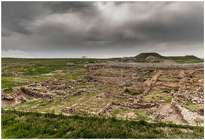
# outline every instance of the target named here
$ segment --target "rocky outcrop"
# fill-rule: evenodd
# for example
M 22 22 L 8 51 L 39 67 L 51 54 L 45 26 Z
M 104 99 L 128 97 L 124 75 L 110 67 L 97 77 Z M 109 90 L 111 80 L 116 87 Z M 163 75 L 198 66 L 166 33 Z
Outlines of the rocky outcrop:
M 160 58 L 155 56 L 149 55 L 145 60 L 145 61 L 150 62 L 163 62 L 163 59 Z
M 27 100 L 24 96 L 20 96 L 16 98 L 18 99 L 17 100 L 18 102 L 27 101 Z
M 185 101 L 189 101 L 195 104 L 204 104 L 204 92 L 198 92 L 201 90 L 196 91 L 198 90 L 191 91 L 187 90 L 183 92 L 179 91 L 178 92 L 172 93 L 174 98 L 180 97 L 178 98 L 178 102 Z
M 101 110 L 96 113 L 100 116 L 107 112 L 108 110 L 112 109 L 113 102 L 111 102 L 107 104 L 104 108 L 100 109 Z
M 72 88 L 71 87 L 71 86 L 67 84 L 69 83 L 64 82 L 56 81 L 58 80 L 54 81 L 47 81 L 49 80 L 43 82 L 42 81 L 41 86 L 43 86 L 50 90 L 64 90 Z
M 152 88 L 152 86 L 154 86 L 157 80 L 161 73 L 161 71 L 160 71 L 150 79 L 146 80 L 145 83 L 145 89 L 143 93 L 145 96 Z
M 35 91 L 30 90 L 30 89 L 25 87 L 21 87 L 20 90 L 26 94 L 33 97 L 40 98 L 44 98 L 51 99 L 51 96 L 49 94 L 45 94 Z
M 15 98 L 10 94 L 2 93 L 1 95 L 1 99 L 4 100 L 13 100 Z
M 192 112 L 187 109 L 183 107 L 179 104 L 177 103 L 172 99 L 171 105 L 173 105 L 171 106 L 178 110 L 182 116 L 184 120 L 191 124 L 196 124 L 197 122 L 196 123 L 197 119 L 205 120 L 204 119 L 204 118 L 205 117 L 201 116 L 195 112 Z

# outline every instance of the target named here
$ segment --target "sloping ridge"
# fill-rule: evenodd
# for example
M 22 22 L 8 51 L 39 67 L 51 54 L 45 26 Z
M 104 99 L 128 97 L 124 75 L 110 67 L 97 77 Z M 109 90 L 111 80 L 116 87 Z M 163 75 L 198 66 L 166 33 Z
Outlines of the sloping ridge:
M 199 63 L 204 61 L 204 60 L 193 55 L 188 55 L 184 56 L 174 56 L 166 57 L 176 62 L 199 62 Z
M 141 61 L 148 61 L 146 60 L 150 61 L 150 59 L 153 59 L 151 58 L 158 60 L 168 59 L 169 58 L 160 55 L 160 54 L 154 52 L 151 52 L 147 53 L 141 53 L 136 56 L 135 57 L 136 60 Z
M 151 53 L 140 53 L 139 55 L 135 56 L 135 60 L 136 59 L 140 61 L 145 61 L 145 60 L 147 57 L 152 56 L 162 59 L 169 59 L 165 57 L 160 55 L 160 54 L 153 52 L 149 52 Z
M 188 62 L 189 63 L 200 63 L 204 61 L 204 60 L 193 55 L 179 56 L 168 56 L 166 57 L 154 52 L 151 52 L 147 53 L 141 53 L 138 55 L 134 57 L 137 61 L 143 61 L 154 62 L 154 60 L 156 60 L 160 62 L 171 62 L 184 63 Z

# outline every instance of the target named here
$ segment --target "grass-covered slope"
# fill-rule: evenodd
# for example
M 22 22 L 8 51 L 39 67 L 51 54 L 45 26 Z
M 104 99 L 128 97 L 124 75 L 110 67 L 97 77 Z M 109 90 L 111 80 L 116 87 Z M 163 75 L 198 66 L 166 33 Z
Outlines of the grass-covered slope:
M 141 53 L 137 55 L 134 57 L 117 58 L 115 58 L 109 59 L 112 60 L 116 60 L 122 62 L 144 62 L 142 63 L 148 62 L 145 59 L 150 56 L 153 56 L 159 58 L 163 60 L 163 59 L 166 60 L 172 60 L 177 63 L 202 63 L 205 61 L 202 59 L 192 55 L 180 56 L 163 56 L 155 52 L 150 52 L 146 53 Z
M 52 113 L 48 113 L 44 114 L 33 112 L 23 112 L 12 110 L 2 110 L 1 116 L 2 122 L 2 138 L 64 138 L 170 138 L 183 138 L 188 139 L 197 138 L 204 139 L 204 127 L 196 127 L 185 125 L 175 125 L 177 124 L 159 122 L 153 123 L 149 123 L 143 120 L 138 121 L 118 120 L 113 117 L 108 119 L 100 117 L 90 117 L 74 115 L 70 116 L 58 115 Z
M 204 60 L 192 55 L 188 55 L 184 56 L 176 56 L 166 57 L 178 63 L 200 63 L 204 62 Z
M 169 59 L 165 57 L 160 55 L 160 54 L 153 52 L 149 52 L 151 53 L 140 53 L 139 55 L 135 56 L 136 59 L 141 61 L 145 61 L 146 58 L 151 55 L 152 56 L 153 56 L 163 59 Z

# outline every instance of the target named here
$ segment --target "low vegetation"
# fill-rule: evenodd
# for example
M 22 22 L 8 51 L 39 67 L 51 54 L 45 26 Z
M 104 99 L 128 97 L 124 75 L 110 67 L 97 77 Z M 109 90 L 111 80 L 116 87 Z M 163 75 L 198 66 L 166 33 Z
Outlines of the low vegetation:
M 8 58 L 2 58 L 2 82 L 1 86 L 3 95 L 2 102 L 2 127 L 1 125 L 2 138 L 94 138 L 188 138 L 203 138 L 204 127 L 189 126 L 180 121 L 184 125 L 177 125 L 162 119 L 157 118 L 161 110 L 156 113 L 157 107 L 148 108 L 150 104 L 156 104 L 163 105 L 163 103 L 170 105 L 172 98 L 171 91 L 173 86 L 177 85 L 182 78 L 179 76 L 180 70 L 162 70 L 162 73 L 154 83 L 153 78 L 159 70 L 154 70 L 144 67 L 138 67 L 137 69 L 122 67 L 113 67 L 105 64 L 105 67 L 100 65 L 87 65 L 95 63 L 116 60 L 127 62 L 127 59 L 131 59 L 135 62 L 145 63 L 144 59 L 149 55 L 153 55 L 162 59 L 168 59 L 156 53 L 142 53 L 138 57 L 113 59 L 30 59 Z M 204 92 L 203 88 L 196 89 L 195 85 L 199 84 L 203 76 L 202 70 L 198 70 L 193 75 L 193 84 L 190 88 L 195 92 L 199 91 L 200 96 Z M 182 106 L 193 112 L 197 112 L 199 108 L 203 108 L 203 101 L 200 101 L 200 104 L 196 104 L 188 102 Z M 183 59 L 169 58 L 178 63 L 197 63 L 202 60 L 193 57 L 187 60 Z M 72 112 L 65 112 L 62 108 L 70 108 L 76 110 L 81 110 L 89 112 L 79 116 Z M 120 103 L 120 106 L 114 105 L 105 113 L 98 116 L 99 111 L 103 109 L 112 102 Z M 33 93 L 39 93 L 44 95 L 40 96 L 31 95 L 23 91 L 21 86 L 23 86 Z M 147 107 L 143 108 L 133 109 L 133 104 L 137 103 L 139 106 L 147 104 Z M 182 97 L 176 97 L 176 102 L 178 98 L 182 102 Z M 44 98 L 48 93 L 51 98 Z M 185 70 L 185 74 L 189 74 L 189 70 Z M 199 126 L 202 120 L 197 120 Z M 149 89 L 147 93 L 143 94 L 146 89 Z M 125 91 L 126 87 L 130 90 Z M 124 104 L 129 106 L 122 106 Z
M 109 59 L 113 61 L 113 60 L 123 62 L 133 62 L 142 63 L 146 63 L 146 60 L 145 59 L 150 56 L 151 56 L 164 60 L 172 60 L 177 63 L 202 63 L 205 61 L 202 59 L 192 55 L 182 56 L 163 56 L 159 54 L 154 52 L 149 52 L 151 53 L 141 53 L 138 55 L 134 57 L 119 58 L 115 58 Z M 160 63 L 158 62 L 153 62 L 156 63 Z
M 203 63 L 204 61 L 204 60 L 192 55 L 189 55 L 185 56 L 175 56 L 177 57 L 171 56 L 173 57 L 167 57 L 170 59 L 178 63 Z
M 109 118 L 99 117 L 91 117 L 74 115 L 70 116 L 58 115 L 51 113 L 45 113 L 45 114 L 34 112 L 24 112 L 12 110 L 6 110 L 2 109 L 2 115 L 1 113 L 2 123 L 2 138 L 186 138 L 184 139 L 201 138 L 201 140 L 204 136 L 204 127 L 196 127 L 185 125 L 178 125 L 170 123 L 166 123 L 158 121 L 154 123 L 149 123 L 142 119 L 138 121 L 119 120 L 114 117 Z

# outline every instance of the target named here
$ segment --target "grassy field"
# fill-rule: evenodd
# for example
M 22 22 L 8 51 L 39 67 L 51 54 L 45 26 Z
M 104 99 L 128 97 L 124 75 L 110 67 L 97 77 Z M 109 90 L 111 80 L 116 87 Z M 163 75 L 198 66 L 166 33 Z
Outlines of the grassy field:
M 29 80 L 40 82 L 44 80 L 47 80 L 49 76 L 44 75 L 42 74 L 47 74 L 57 70 L 60 70 L 67 71 L 69 67 L 76 66 L 77 64 L 77 68 L 69 68 L 70 72 L 74 71 L 72 70 L 85 69 L 85 68 L 80 66 L 81 64 L 85 64 L 94 63 L 98 61 L 104 62 L 108 59 L 30 59 L 10 58 L 2 58 L 2 66 L 1 71 L 2 73 L 17 72 L 23 72 L 23 75 L 18 75 L 2 76 L 1 79 L 1 88 L 8 88 L 4 90 L 7 93 L 12 93 L 12 87 L 16 87 L 30 84 Z M 82 75 L 77 74 L 71 74 L 70 79 L 77 79 L 83 75 L 81 74 Z M 59 78 L 59 74 L 55 74 L 51 77 L 55 78 Z M 30 76 L 35 76 L 31 78 L 27 77 Z M 41 76 L 39 77 L 34 77 L 36 76 Z M 65 76 L 66 78 L 70 77 Z
M 139 121 L 117 120 L 115 117 L 109 118 L 80 116 L 76 115 L 68 116 L 61 115 L 63 114 L 58 115 L 51 113 L 42 114 L 35 112 L 23 112 L 12 110 L 3 110 L 1 115 L 2 121 L 2 138 L 178 138 L 193 139 L 191 138 L 204 139 L 204 127 L 196 127 L 185 125 L 175 125 L 177 124 L 159 122 L 153 123 L 149 123 L 142 119 Z

